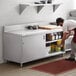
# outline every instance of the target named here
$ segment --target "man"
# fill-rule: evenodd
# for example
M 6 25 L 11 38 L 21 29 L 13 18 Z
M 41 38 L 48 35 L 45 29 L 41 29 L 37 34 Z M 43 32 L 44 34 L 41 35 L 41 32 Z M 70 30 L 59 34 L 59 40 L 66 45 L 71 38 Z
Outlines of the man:
M 65 60 L 75 61 L 76 59 L 76 54 L 75 56 L 76 52 L 76 21 L 74 20 L 65 20 L 65 22 L 63 18 L 58 18 L 57 17 L 56 22 L 58 26 L 63 26 L 63 35 L 61 45 L 60 44 L 61 47 L 64 46 L 65 40 L 70 36 L 72 31 L 74 31 L 73 40 L 72 38 L 71 45 L 71 50 L 72 48 L 70 56 L 68 59 Z

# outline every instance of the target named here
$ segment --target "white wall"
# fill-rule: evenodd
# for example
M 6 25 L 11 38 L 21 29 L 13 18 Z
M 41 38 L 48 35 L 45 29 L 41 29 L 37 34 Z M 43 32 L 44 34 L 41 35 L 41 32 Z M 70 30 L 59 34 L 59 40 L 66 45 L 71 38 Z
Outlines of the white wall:
M 19 24 L 29 22 L 45 21 L 55 21 L 56 18 L 61 16 L 62 17 L 66 19 L 67 18 L 68 10 L 69 12 L 72 8 L 72 0 L 56 0 L 56 2 L 63 1 L 63 2 L 57 10 L 53 13 L 52 8 L 52 6 L 48 7 L 49 6 L 44 7 L 39 13 L 37 13 L 36 8 L 31 7 L 27 7 L 20 16 L 19 13 L 18 7 L 20 3 L 23 3 L 35 1 L 40 1 L 38 0 L 0 0 L 0 63 L 2 63 L 3 59 L 3 51 L 2 46 L 3 48 L 2 44 L 3 46 L 2 42 L 2 38 L 3 40 L 2 35 L 2 26 L 4 26 L 14 24 Z
M 53 13 L 52 21 L 53 20 L 54 22 L 57 17 L 61 17 L 65 19 L 67 19 L 69 11 L 73 9 L 73 0 L 61 0 L 62 2 L 62 3 L 58 9 L 57 9 L 55 13 Z M 59 2 L 59 0 L 55 0 L 58 2 Z
M 76 11 L 76 0 L 73 1 L 74 5 L 73 3 L 73 7 Z

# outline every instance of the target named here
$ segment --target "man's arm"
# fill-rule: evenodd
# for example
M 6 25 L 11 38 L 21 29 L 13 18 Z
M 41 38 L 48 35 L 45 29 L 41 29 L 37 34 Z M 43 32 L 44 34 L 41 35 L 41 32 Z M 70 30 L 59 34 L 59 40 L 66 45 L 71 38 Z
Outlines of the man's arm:
M 70 30 L 69 33 L 64 32 L 63 35 L 61 45 L 64 46 L 65 42 L 65 41 L 70 35 Z
M 66 39 L 67 33 L 65 32 L 64 31 L 61 43 L 61 45 L 64 45 Z

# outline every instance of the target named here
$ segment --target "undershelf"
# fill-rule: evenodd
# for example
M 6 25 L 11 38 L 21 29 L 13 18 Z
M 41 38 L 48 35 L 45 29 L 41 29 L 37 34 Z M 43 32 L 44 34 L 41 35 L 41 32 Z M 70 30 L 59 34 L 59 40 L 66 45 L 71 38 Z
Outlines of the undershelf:
M 58 52 L 56 52 L 48 54 L 47 56 L 53 56 L 61 54 L 62 54 L 66 53 L 62 51 Z

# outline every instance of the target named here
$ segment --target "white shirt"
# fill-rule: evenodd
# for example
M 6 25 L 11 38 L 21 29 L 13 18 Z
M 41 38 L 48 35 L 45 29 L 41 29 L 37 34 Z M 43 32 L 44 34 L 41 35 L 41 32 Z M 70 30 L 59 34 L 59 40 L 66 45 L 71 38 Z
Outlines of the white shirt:
M 70 30 L 74 30 L 72 29 L 76 28 L 76 21 L 74 20 L 65 20 L 63 26 L 63 32 L 64 32 L 68 33 L 69 31 Z

